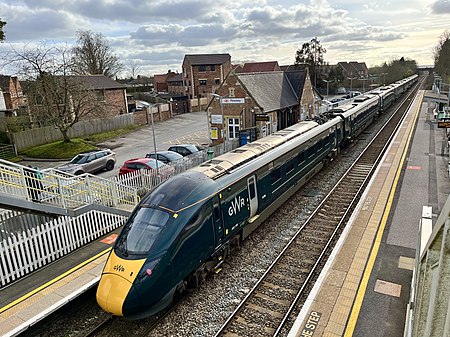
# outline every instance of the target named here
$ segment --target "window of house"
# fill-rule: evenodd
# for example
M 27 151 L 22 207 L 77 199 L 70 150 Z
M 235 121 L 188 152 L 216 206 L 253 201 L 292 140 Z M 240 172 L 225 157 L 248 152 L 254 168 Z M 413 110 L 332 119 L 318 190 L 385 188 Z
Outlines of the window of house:
M 211 71 L 215 71 L 215 65 L 211 65 L 210 68 Z
M 199 79 L 199 85 L 202 86 L 206 86 L 207 84 L 207 80 L 205 79 Z
M 215 83 L 216 85 L 220 85 L 220 78 L 215 78 Z
M 229 139 L 233 139 L 239 137 L 239 129 L 240 131 L 239 122 L 239 118 L 229 118 L 228 121 L 228 133 Z
M 230 87 L 229 90 L 229 95 L 227 96 L 231 97 L 235 97 L 235 89 L 234 87 Z
M 206 66 L 204 65 L 199 65 L 199 71 L 201 72 L 205 72 L 206 70 Z

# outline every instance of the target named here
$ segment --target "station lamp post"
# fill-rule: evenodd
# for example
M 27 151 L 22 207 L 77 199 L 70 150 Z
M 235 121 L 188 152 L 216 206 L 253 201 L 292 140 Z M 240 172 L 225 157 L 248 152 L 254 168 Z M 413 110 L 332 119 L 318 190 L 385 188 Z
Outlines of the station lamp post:
M 225 153 L 225 139 L 226 141 L 224 126 L 225 126 L 224 119 L 223 100 L 224 97 L 221 96 L 217 94 L 213 93 L 212 96 L 213 96 L 217 99 L 219 99 L 220 104 L 221 108 L 222 124 L 221 128 L 221 132 L 223 147 L 223 153 Z
M 348 77 L 346 78 L 350 80 L 350 94 L 352 97 L 352 83 L 353 79 L 357 79 L 357 77 L 355 77 L 351 76 L 353 77 Z
M 361 78 L 358 80 L 362 81 L 363 85 L 363 90 L 362 92 L 364 95 L 365 91 L 365 81 L 369 80 L 368 79 L 366 76 L 365 78 Z
M 324 80 L 322 81 L 326 82 L 327 86 L 327 96 L 329 96 L 329 84 L 330 82 L 334 82 L 334 80 Z

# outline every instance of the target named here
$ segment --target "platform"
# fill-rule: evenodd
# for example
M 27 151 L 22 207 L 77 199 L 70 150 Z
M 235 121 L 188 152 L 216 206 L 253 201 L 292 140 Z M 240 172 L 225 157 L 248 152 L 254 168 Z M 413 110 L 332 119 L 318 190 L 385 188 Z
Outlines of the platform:
M 6 337 L 18 335 L 29 327 L 53 312 L 91 287 L 97 284 L 113 242 L 121 228 L 73 252 L 51 264 L 29 275 L 0 291 L 0 336 Z
M 423 206 L 431 206 L 434 223 L 450 192 L 450 182 L 448 172 L 448 150 L 445 141 L 445 129 L 438 129 L 434 118 L 423 101 L 423 91 L 420 91 L 410 108 L 408 114 L 377 171 L 373 177 L 326 266 L 290 332 L 288 337 L 315 336 L 403 336 L 407 307 L 410 294 L 410 289 Z

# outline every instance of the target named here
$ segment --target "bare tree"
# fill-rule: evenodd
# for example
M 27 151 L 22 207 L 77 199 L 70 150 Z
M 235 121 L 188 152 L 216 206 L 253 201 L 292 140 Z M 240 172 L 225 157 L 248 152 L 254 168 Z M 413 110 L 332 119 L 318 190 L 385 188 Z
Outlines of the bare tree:
M 77 32 L 78 38 L 77 45 L 72 49 L 73 54 L 74 70 L 77 74 L 84 75 L 90 74 L 91 75 L 101 74 L 112 77 L 118 74 L 124 68 L 118 57 L 114 55 L 111 48 L 108 43 L 107 39 L 100 33 L 94 33 L 90 31 L 81 31 L 83 30 Z
M 312 75 L 314 79 L 314 86 L 317 87 L 317 77 L 318 67 L 324 64 L 324 54 L 326 53 L 326 49 L 321 45 L 319 40 L 315 37 L 309 42 L 303 43 L 302 48 L 297 50 L 295 58 L 295 65 L 299 65 L 306 64 L 310 66 Z
M 3 31 L 3 28 L 6 24 L 6 22 L 1 20 L 1 17 L 0 20 L 0 42 L 1 42 L 5 39 L 5 35 Z
M 73 67 L 71 50 L 64 47 L 50 47 L 43 44 L 33 48 L 25 47 L 23 51 L 12 50 L 10 62 L 18 68 L 26 80 L 25 86 L 31 117 L 38 124 L 55 126 L 62 134 L 65 142 L 71 142 L 67 131 L 82 118 L 89 115 L 101 115 L 104 109 L 102 98 L 98 96 L 96 92 L 87 86 L 81 77 L 73 75 L 72 71 Z
M 446 30 L 440 37 L 438 44 L 433 48 L 433 53 L 435 64 L 435 71 L 448 83 L 450 80 L 450 31 Z
M 132 79 L 135 79 L 138 74 L 138 73 L 140 69 L 140 63 L 135 60 L 131 60 L 128 62 L 128 66 L 131 76 Z

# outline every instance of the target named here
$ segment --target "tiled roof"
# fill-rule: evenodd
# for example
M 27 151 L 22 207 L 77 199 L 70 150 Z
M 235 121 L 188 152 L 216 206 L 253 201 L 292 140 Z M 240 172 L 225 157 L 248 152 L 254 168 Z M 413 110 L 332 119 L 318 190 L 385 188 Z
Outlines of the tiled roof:
M 104 75 L 78 75 L 72 77 L 77 78 L 79 79 L 94 90 L 103 89 L 122 89 L 126 88 L 126 86 L 115 81 L 108 77 Z
M 183 80 L 183 77 L 181 73 L 177 73 L 179 74 L 176 74 L 167 79 L 167 82 L 176 82 L 174 81 L 178 82 Z
M 273 72 L 249 73 L 238 73 L 236 75 L 248 92 L 255 100 L 259 106 L 263 108 L 264 112 L 268 112 L 296 105 L 299 103 L 298 92 L 295 87 L 299 85 L 300 74 L 290 74 L 280 71 L 275 71 Z M 290 83 L 292 79 L 295 83 Z
M 274 71 L 278 71 L 281 69 L 280 68 L 277 61 L 270 61 L 266 62 L 255 62 L 245 63 L 241 71 L 239 72 L 247 72 L 245 73 L 252 72 L 263 72 Z
M 188 61 L 190 65 L 218 65 L 226 63 L 226 62 L 231 60 L 231 56 L 227 53 L 228 54 L 191 54 L 185 55 L 185 60 L 187 60 Z

